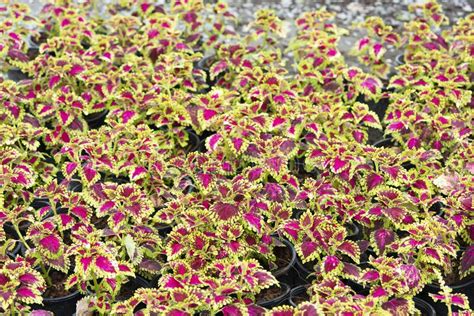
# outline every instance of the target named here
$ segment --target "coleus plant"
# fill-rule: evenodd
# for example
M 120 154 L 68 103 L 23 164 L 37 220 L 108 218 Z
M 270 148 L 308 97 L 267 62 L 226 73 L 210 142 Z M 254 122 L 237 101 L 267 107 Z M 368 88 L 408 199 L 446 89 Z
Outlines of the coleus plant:
M 102 241 L 102 232 L 86 224 L 78 223 L 72 228 L 71 237 L 73 244 L 67 250 L 66 255 L 74 258 L 74 271 L 70 273 L 65 283 L 65 289 L 77 288 L 82 294 L 93 294 L 97 298 L 102 298 L 107 297 L 106 301 L 114 301 L 122 286 L 130 278 L 135 276 L 133 265 L 126 261 L 121 259 L 117 245 L 109 241 Z M 111 307 L 109 302 L 105 302 L 95 306 L 95 310 L 101 313 L 105 313 L 109 311 Z
M 312 214 L 309 210 L 302 214 L 298 220 L 290 219 L 283 225 L 282 230 L 285 235 L 294 245 L 296 251 L 304 263 L 317 260 L 317 264 L 323 264 L 322 273 L 327 274 L 332 274 L 343 271 L 345 263 L 341 261 L 343 255 L 347 256 L 357 263 L 359 262 L 360 250 L 359 245 L 352 241 L 347 239 L 347 232 L 344 226 L 329 215 Z
M 46 287 L 45 281 L 37 270 L 36 271 L 29 261 L 19 256 L 14 259 L 16 260 L 2 258 L 0 272 L 0 312 L 5 313 L 26 313 L 31 310 L 29 305 L 34 303 L 41 304 L 43 300 L 42 294 Z
M 261 268 L 257 261 L 253 260 L 234 261 L 230 260 L 217 260 L 211 263 L 205 271 L 197 271 L 184 262 L 180 261 L 174 261 L 169 264 L 173 273 L 164 275 L 160 280 L 157 289 L 139 289 L 132 298 L 123 303 L 115 304 L 114 311 L 120 314 L 132 309 L 143 302 L 146 306 L 142 311 L 144 313 L 166 313 L 172 315 L 189 315 L 197 311 L 206 311 L 212 313 L 216 313 L 220 311 L 225 314 L 241 314 L 248 313 L 252 315 L 264 312 L 264 309 L 251 303 L 253 295 L 277 282 L 275 278 L 268 272 Z
M 347 285 L 343 281 L 332 278 L 327 278 L 314 283 L 309 289 L 310 298 L 313 305 L 320 313 L 327 314 L 337 313 L 340 311 L 350 314 L 364 313 L 366 314 L 389 315 L 398 314 L 403 315 L 415 312 L 414 302 L 408 299 L 396 297 L 390 299 L 381 292 L 379 287 L 367 295 L 357 294 Z
M 404 35 L 408 41 L 405 50 L 404 58 L 405 62 L 412 63 L 422 62 L 429 59 L 426 52 L 431 50 L 433 53 L 433 48 L 442 47 L 446 48 L 446 42 L 443 37 L 439 34 L 440 28 L 444 25 L 449 24 L 449 19 L 444 15 L 440 4 L 436 0 L 418 4 L 413 4 L 408 6 L 409 11 L 417 15 L 414 19 L 404 25 L 405 30 Z
M 28 5 L 19 3 L 14 3 L 0 7 L 0 15 L 2 18 L 2 22 L 0 25 L 0 66 L 3 71 L 7 71 L 11 68 L 21 66 L 21 64 L 28 61 L 32 56 L 28 56 L 28 50 L 30 47 L 28 37 L 33 33 L 38 32 L 34 29 L 38 26 L 38 20 L 31 15 L 30 14 L 30 8 Z
M 390 67 L 383 59 L 387 49 L 383 45 L 389 45 L 398 48 L 402 43 L 401 36 L 394 32 L 392 27 L 385 24 L 380 17 L 368 17 L 366 20 L 358 25 L 366 30 L 368 36 L 361 38 L 351 52 L 358 57 L 358 59 L 361 64 L 369 66 L 371 71 L 379 77 L 385 79 L 390 71 Z
M 266 9 L 259 9 L 255 14 L 255 19 L 249 26 L 255 31 L 247 36 L 246 41 L 251 42 L 256 41 L 258 49 L 270 49 L 276 45 L 278 41 L 278 39 L 284 37 L 287 31 L 283 21 L 279 18 L 274 10 Z
M 459 293 L 453 293 L 453 290 L 448 286 L 446 286 L 444 279 L 439 271 L 435 271 L 436 276 L 440 286 L 440 289 L 438 293 L 429 293 L 430 297 L 436 302 L 439 301 L 443 303 L 447 306 L 448 311 L 448 315 L 453 315 L 453 307 L 460 308 L 468 313 L 470 312 L 470 306 L 468 298 L 465 294 Z

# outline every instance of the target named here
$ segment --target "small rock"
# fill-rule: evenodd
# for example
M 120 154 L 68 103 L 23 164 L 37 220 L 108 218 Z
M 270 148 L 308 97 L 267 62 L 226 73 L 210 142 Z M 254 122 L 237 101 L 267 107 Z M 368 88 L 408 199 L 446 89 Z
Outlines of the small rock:
M 292 4 L 292 0 L 282 0 L 281 3 L 282 6 L 285 7 L 290 7 Z

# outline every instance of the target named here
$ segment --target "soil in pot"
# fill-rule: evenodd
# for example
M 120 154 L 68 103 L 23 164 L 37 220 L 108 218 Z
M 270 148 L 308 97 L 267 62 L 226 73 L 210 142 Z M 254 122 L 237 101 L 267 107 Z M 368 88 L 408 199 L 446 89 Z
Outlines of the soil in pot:
M 131 280 L 122 286 L 117 296 L 116 297 L 116 301 L 124 301 L 128 299 L 133 296 L 135 291 L 139 288 L 149 288 L 151 287 L 149 282 L 145 279 L 139 276 L 135 277 L 137 278 Z
M 290 287 L 285 283 L 281 283 L 278 285 L 274 285 L 268 288 L 263 290 L 256 296 L 256 300 L 258 305 L 266 308 L 277 307 L 275 306 L 283 305 L 286 301 L 288 297 L 290 291 Z
M 55 316 L 69 316 L 73 314 L 76 309 L 76 302 L 83 296 L 77 291 L 69 291 L 64 289 L 64 283 L 68 276 L 62 272 L 51 270 L 49 274 L 52 282 L 52 286 L 48 287 L 43 294 L 43 306 L 37 305 L 33 305 L 33 309 L 42 309 L 53 312 Z
M 278 246 L 274 247 L 273 252 L 275 254 L 276 260 L 275 264 L 277 268 L 271 272 L 279 281 L 293 286 L 301 283 L 296 268 L 294 268 L 296 261 L 297 256 L 293 246 L 288 240 L 282 239 L 281 241 L 284 246 Z
M 296 253 L 292 245 L 289 241 L 284 239 L 280 240 L 285 246 L 278 246 L 274 247 L 273 252 L 276 257 L 276 263 L 277 269 L 273 271 L 273 275 L 276 277 L 280 276 L 288 272 L 291 267 L 295 264 L 296 258 Z
M 296 287 L 291 290 L 290 295 L 289 301 L 290 305 L 295 307 L 299 304 L 304 302 L 308 302 L 310 298 L 307 292 L 308 285 L 302 285 L 297 287 Z

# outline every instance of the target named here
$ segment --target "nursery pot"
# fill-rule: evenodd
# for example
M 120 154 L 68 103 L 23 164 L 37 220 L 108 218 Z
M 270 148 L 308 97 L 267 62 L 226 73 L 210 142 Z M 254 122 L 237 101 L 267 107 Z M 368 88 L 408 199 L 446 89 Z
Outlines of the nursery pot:
M 63 297 L 53 298 L 43 298 L 43 306 L 33 305 L 34 309 L 41 309 L 53 312 L 54 316 L 68 316 L 72 315 L 75 311 L 77 302 L 82 298 L 82 294 L 77 291 L 68 295 Z
M 3 228 L 5 232 L 18 239 L 19 238 L 18 234 L 15 229 L 13 224 L 9 222 L 5 223 L 4 222 Z M 49 201 L 42 199 L 34 199 L 30 206 L 37 210 L 41 208 L 49 205 Z M 23 222 L 19 224 L 19 229 L 22 234 L 25 234 L 27 230 L 31 224 L 28 222 Z M 46 217 L 44 218 L 51 216 L 52 212 L 51 211 L 43 217 Z
M 398 54 L 395 58 L 395 62 L 397 66 L 403 65 L 405 63 L 404 56 L 403 54 Z
M 437 314 L 433 306 L 424 300 L 416 297 L 414 297 L 413 300 L 415 304 L 415 308 L 420 311 L 422 316 L 436 316 Z
M 292 244 L 288 240 L 284 239 L 279 239 L 286 247 L 275 247 L 274 252 L 277 258 L 277 264 L 280 263 L 279 268 L 271 273 L 277 278 L 286 274 L 287 274 L 294 265 L 296 261 L 296 252 Z
M 347 236 L 348 239 L 355 241 L 361 239 L 361 231 L 357 223 L 349 222 L 345 224 L 346 229 L 348 233 Z
M 186 131 L 188 134 L 188 144 L 186 148 L 186 153 L 200 151 L 201 143 L 199 136 L 192 130 L 191 129 L 187 129 Z
M 294 307 L 295 307 L 300 303 L 304 301 L 309 301 L 309 295 L 307 294 L 307 290 L 309 285 L 301 285 L 297 287 L 296 287 L 291 290 L 289 300 L 289 304 Z
M 309 275 L 315 271 L 313 271 L 309 270 L 299 259 L 298 257 L 295 264 L 295 267 L 300 278 L 305 281 L 310 280 L 314 278 L 315 277 L 311 276 Z
M 11 251 L 7 251 L 7 255 L 11 258 L 13 259 L 19 254 L 23 252 L 24 252 L 24 248 L 23 244 L 19 241 L 15 241 L 15 246 Z
M 151 287 L 150 282 L 149 282 L 145 279 L 143 277 L 137 276 L 135 278 L 128 281 L 127 283 L 123 284 L 121 289 L 119 293 L 116 298 L 117 301 L 124 301 L 128 299 L 133 296 L 134 292 L 139 288 L 149 288 Z M 144 306 L 140 307 L 143 308 Z
M 387 148 L 394 147 L 394 140 L 391 138 L 386 138 L 379 140 L 375 142 L 374 142 L 372 146 L 379 148 Z
M 9 69 L 7 72 L 8 79 L 17 82 L 24 80 L 31 79 L 30 77 L 19 69 L 17 68 L 12 68 L 14 69 Z
M 67 189 L 72 192 L 82 192 L 82 184 L 81 180 L 77 179 L 72 179 L 69 183 Z
M 279 239 L 286 247 L 274 247 L 274 253 L 277 259 L 276 263 L 279 268 L 271 272 L 279 281 L 287 284 L 293 286 L 298 283 L 299 276 L 295 267 L 296 259 L 296 252 L 293 246 L 288 240 L 284 239 Z
M 262 290 L 257 296 L 257 304 L 262 307 L 266 308 L 270 308 L 282 305 L 286 302 L 289 296 L 290 292 L 290 286 L 285 283 L 280 283 L 279 287 L 275 285 L 269 288 Z
M 45 293 L 43 293 L 43 305 L 33 304 L 33 310 L 38 309 L 46 310 L 52 312 L 56 316 L 69 316 L 73 314 L 76 310 L 76 303 L 84 296 L 78 291 L 59 297 L 45 297 Z M 61 280 L 52 280 L 54 285 L 55 284 Z M 39 270 L 39 268 L 36 269 Z
M 90 129 L 96 129 L 105 124 L 105 120 L 108 113 L 108 110 L 105 110 L 98 112 L 83 116 L 88 125 Z
M 418 297 L 424 300 L 428 303 L 433 306 L 437 314 L 442 315 L 447 315 L 448 311 L 446 306 L 444 303 L 437 301 L 436 303 L 429 295 L 429 293 L 436 293 L 441 290 L 438 284 L 433 283 L 425 286 L 425 287 Z M 471 277 L 460 281 L 452 285 L 447 285 L 453 290 L 453 294 L 458 293 L 465 294 L 468 298 L 470 303 L 474 302 L 474 277 Z M 459 309 L 453 306 L 453 311 L 457 311 Z

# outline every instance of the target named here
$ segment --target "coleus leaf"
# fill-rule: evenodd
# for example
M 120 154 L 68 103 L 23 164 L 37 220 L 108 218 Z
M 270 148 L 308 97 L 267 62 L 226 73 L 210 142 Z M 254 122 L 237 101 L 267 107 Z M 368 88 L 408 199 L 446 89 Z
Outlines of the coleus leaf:
M 342 262 L 335 256 L 326 256 L 324 259 L 323 264 L 323 268 L 322 270 L 324 274 L 332 274 L 340 272 L 342 270 L 343 266 Z
M 382 304 L 382 308 L 388 311 L 393 315 L 408 314 L 408 308 L 409 308 L 408 304 L 408 300 L 399 298 L 395 298 L 388 301 Z
M 349 166 L 349 162 L 345 160 L 338 157 L 337 157 L 335 158 L 334 158 L 331 164 L 331 171 L 337 174 L 341 173 L 344 170 Z
M 87 207 L 82 205 L 78 205 L 73 207 L 70 209 L 70 212 L 78 217 L 83 221 L 85 221 L 87 220 L 89 216 L 89 212 Z
M 251 212 L 244 214 L 244 216 L 243 216 L 245 220 L 249 225 L 251 229 L 256 231 L 259 233 L 260 233 L 262 226 L 262 219 L 259 215 L 252 212 Z
M 69 70 L 69 74 L 72 76 L 75 76 L 79 74 L 84 71 L 84 67 L 80 65 L 76 64 L 74 65 L 73 65 L 70 71 Z
M 212 135 L 206 139 L 206 146 L 209 151 L 214 151 L 217 149 L 219 142 L 223 139 L 222 135 L 215 133 L 217 134 Z
M 100 174 L 94 169 L 89 165 L 86 165 L 82 168 L 81 173 L 81 177 L 83 180 L 83 184 L 87 185 L 85 186 L 90 186 L 92 185 L 99 180 L 100 176 Z
M 466 249 L 462 255 L 461 260 L 460 267 L 460 271 L 462 276 L 465 276 L 474 271 L 474 245 L 471 245 Z
M 61 110 L 57 112 L 58 119 L 61 125 L 66 126 L 67 126 L 73 121 L 74 117 L 74 115 L 65 111 Z
M 367 190 L 369 191 L 380 185 L 384 182 L 384 178 L 378 174 L 374 173 L 372 173 L 367 176 Z
M 228 65 L 226 61 L 224 60 L 222 60 L 218 62 L 211 66 L 210 70 L 210 74 L 211 80 L 213 80 L 221 73 L 225 71 L 228 67 Z
M 219 202 L 214 205 L 212 209 L 218 216 L 221 220 L 227 220 L 235 216 L 239 213 L 239 211 L 238 207 L 232 204 Z
M 344 254 L 349 256 L 351 258 L 357 263 L 359 262 L 360 253 L 360 249 L 358 244 L 356 242 L 348 240 L 344 240 L 337 248 L 337 250 L 338 250 Z
M 452 304 L 460 307 L 464 309 L 469 309 L 469 302 L 468 297 L 464 294 L 460 293 L 456 293 L 450 294 L 447 296 L 441 294 L 437 294 L 429 293 L 430 297 L 436 302 L 439 300 L 444 302 L 448 304 Z
M 374 231 L 373 236 L 376 245 L 379 251 L 379 254 L 383 254 L 385 250 L 386 246 L 394 242 L 395 238 L 395 235 L 393 231 L 387 229 L 381 228 Z
M 100 271 L 107 273 L 115 273 L 116 270 L 115 270 L 113 262 L 111 260 L 104 256 L 97 256 L 95 259 L 95 267 Z
M 64 164 L 62 170 L 63 174 L 66 179 L 70 180 L 77 170 L 79 165 L 78 163 L 74 162 L 68 162 Z
M 61 242 L 59 238 L 54 235 L 50 235 L 43 238 L 39 241 L 39 245 L 51 253 L 57 254 L 59 251 L 61 247 Z
M 145 167 L 141 166 L 138 166 L 130 170 L 130 179 L 134 181 L 142 178 L 146 176 L 147 170 Z

